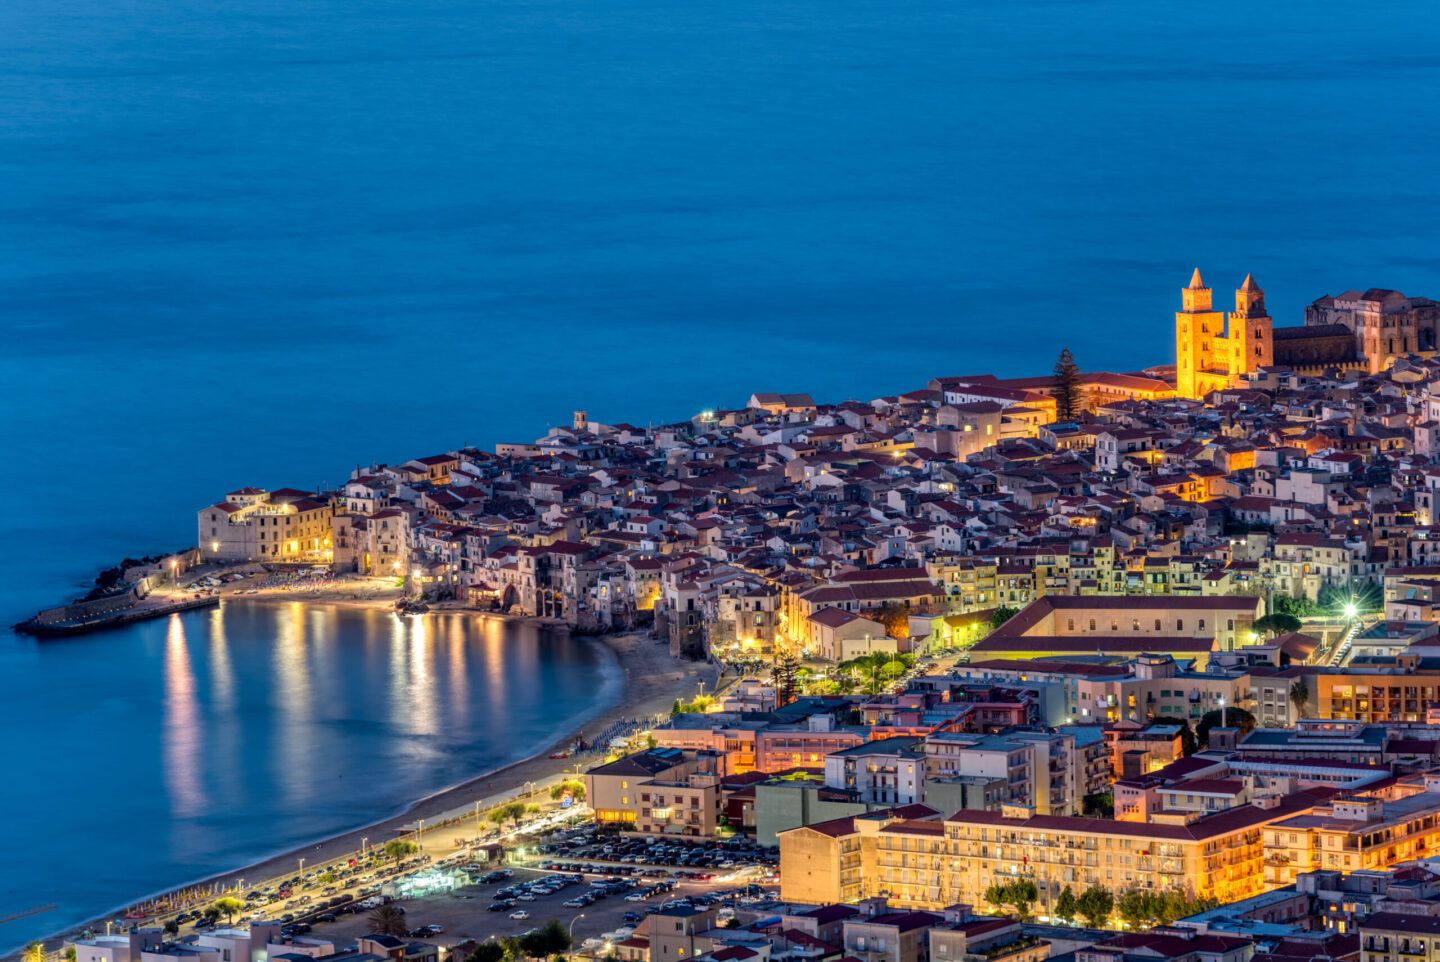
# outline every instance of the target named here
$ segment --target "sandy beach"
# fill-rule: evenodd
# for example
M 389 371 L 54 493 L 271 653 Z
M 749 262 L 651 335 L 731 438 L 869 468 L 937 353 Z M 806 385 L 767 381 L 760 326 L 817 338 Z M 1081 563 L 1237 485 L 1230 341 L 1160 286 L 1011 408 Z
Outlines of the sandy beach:
M 532 791 L 538 794 L 565 774 L 591 767 L 603 758 L 595 753 L 555 760 L 547 756 L 582 739 L 587 743 L 619 723 L 668 713 L 675 699 L 694 697 L 702 679 L 708 692 L 723 682 L 714 666 L 672 658 L 667 644 L 642 631 L 592 636 L 593 644 L 606 646 L 624 673 L 619 699 L 574 729 L 556 728 L 564 733 L 531 757 L 499 769 L 482 772 L 459 784 L 419 799 L 402 812 L 204 879 L 175 879 L 174 889 L 218 883 L 230 886 L 243 878 L 246 887 L 295 872 L 300 857 L 308 867 L 352 856 L 360 850 L 363 838 L 373 847 L 398 836 L 414 832 L 423 819 L 426 851 L 452 850 L 455 835 L 475 836 L 475 825 L 435 824 L 477 809 L 483 812 L 497 804 Z M 222 598 L 248 604 L 303 603 L 391 609 L 400 592 L 392 586 L 359 584 L 359 579 L 348 579 L 322 591 L 268 590 L 236 596 L 233 589 L 249 590 L 243 582 L 225 587 Z M 119 906 L 83 924 L 69 927 L 44 939 L 47 950 L 57 950 L 63 938 L 87 927 L 103 933 L 106 923 L 124 913 Z M 564 626 L 540 620 L 476 611 L 452 604 L 440 604 L 431 610 L 447 612 L 468 612 L 475 618 L 501 618 L 565 630 Z

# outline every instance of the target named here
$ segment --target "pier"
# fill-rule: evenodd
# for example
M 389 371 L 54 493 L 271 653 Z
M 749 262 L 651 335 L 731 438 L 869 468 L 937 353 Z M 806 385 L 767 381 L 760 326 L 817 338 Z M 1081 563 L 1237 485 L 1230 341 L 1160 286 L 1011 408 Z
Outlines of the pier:
M 120 595 L 43 610 L 29 620 L 16 625 L 14 629 L 39 637 L 61 637 L 72 636 L 166 616 L 170 614 L 195 609 L 219 606 L 219 593 L 206 593 L 197 597 L 171 598 L 146 598 L 141 584 Z

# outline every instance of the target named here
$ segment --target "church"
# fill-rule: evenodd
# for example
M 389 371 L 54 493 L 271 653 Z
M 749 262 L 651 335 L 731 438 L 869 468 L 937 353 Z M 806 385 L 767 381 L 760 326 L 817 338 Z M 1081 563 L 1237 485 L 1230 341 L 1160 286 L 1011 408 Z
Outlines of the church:
M 1182 309 L 1176 313 L 1176 357 L 1177 395 L 1198 400 L 1213 391 L 1228 388 L 1242 375 L 1274 364 L 1273 327 L 1265 308 L 1264 293 L 1249 274 L 1235 294 L 1235 310 L 1228 314 L 1213 309 L 1211 289 L 1204 285 L 1200 271 L 1196 267 L 1188 287 L 1182 290 Z
M 1176 313 L 1176 395 L 1199 400 L 1210 392 L 1236 385 L 1240 376 L 1264 367 L 1285 367 L 1303 374 L 1319 374 L 1330 368 L 1380 370 L 1408 352 L 1433 348 L 1440 310 L 1427 298 L 1407 298 L 1393 291 L 1351 292 L 1336 298 L 1321 298 L 1306 310 L 1305 325 L 1276 328 L 1265 307 L 1264 292 L 1249 273 L 1235 293 L 1235 310 L 1227 314 L 1213 309 L 1211 289 L 1205 286 L 1197 267 L 1187 288 L 1182 290 L 1182 309 Z M 1371 313 L 1379 317 L 1388 310 L 1387 341 L 1369 331 L 1381 329 L 1381 321 L 1369 321 Z M 1390 319 L 1397 316 L 1415 319 L 1407 326 Z

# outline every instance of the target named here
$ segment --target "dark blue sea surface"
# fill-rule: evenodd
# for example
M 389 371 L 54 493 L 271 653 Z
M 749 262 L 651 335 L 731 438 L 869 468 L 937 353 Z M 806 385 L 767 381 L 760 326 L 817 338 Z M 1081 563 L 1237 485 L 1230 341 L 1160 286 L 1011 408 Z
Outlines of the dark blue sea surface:
M 9 912 L 54 901 L 58 909 L 5 926 L 4 948 L 174 885 L 203 878 L 400 811 L 412 801 L 539 750 L 618 698 L 622 674 L 608 650 L 594 642 L 462 613 L 401 617 L 392 612 L 297 604 L 227 603 L 223 606 L 78 639 L 0 644 L 0 674 L 5 680 L 4 852 L 0 902 Z
M 6 623 L 79 590 L 102 564 L 194 542 L 194 511 L 240 485 L 308 487 L 340 481 L 355 464 L 425 455 L 461 444 L 532 438 L 584 407 L 594 420 L 646 424 L 740 403 L 754 390 L 809 391 L 828 401 L 912 390 L 936 374 L 1043 374 L 1063 346 L 1087 369 L 1131 370 L 1173 360 L 1172 313 L 1196 264 L 1221 301 L 1253 270 L 1279 323 L 1299 323 L 1303 304 L 1322 294 L 1377 285 L 1437 296 L 1437 32 L 1432 3 L 1037 0 L 4 0 L 0 21 L 0 446 L 8 487 L 0 527 L 0 615 Z M 215 840 L 204 824 L 171 822 L 172 784 L 193 779 L 207 805 L 248 772 L 187 773 L 157 742 L 170 648 L 157 625 L 52 649 L 0 637 L 0 737 L 21 747 L 0 787 L 0 816 L 37 838 L 29 857 L 0 856 L 0 913 L 59 881 L 103 904 L 140 876 L 126 863 L 177 831 Z M 273 634 L 259 628 L 228 648 L 278 691 L 290 683 Z M 296 839 L 316 823 L 298 803 L 266 823 Z M 211 657 L 196 615 L 186 633 L 193 667 Z M 134 774 L 86 777 L 97 758 L 132 760 Z M 382 813 L 392 800 L 354 797 L 354 820 Z M 346 675 L 371 696 L 390 682 L 380 676 Z M 198 757 L 228 757 L 205 727 Z M 117 813 L 107 825 L 75 818 L 88 807 Z M 275 705 L 254 722 L 271 732 L 283 719 Z M 11 942 L 44 925 L 6 925 Z M 340 618 L 332 648 L 354 644 Z

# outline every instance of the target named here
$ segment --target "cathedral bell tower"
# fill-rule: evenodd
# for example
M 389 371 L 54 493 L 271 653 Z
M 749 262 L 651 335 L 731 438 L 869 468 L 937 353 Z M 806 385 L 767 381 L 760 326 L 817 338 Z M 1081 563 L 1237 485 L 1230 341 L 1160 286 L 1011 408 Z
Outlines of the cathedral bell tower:
M 1199 269 L 1195 268 L 1188 287 L 1182 289 L 1182 310 L 1176 313 L 1176 356 L 1177 394 L 1182 397 L 1199 398 L 1203 394 L 1200 373 L 1213 370 L 1221 365 L 1214 355 L 1216 337 L 1223 337 L 1225 319 L 1223 313 L 1212 310 L 1212 290 L 1204 285 Z
M 1241 286 L 1235 293 L 1235 309 L 1229 318 L 1228 338 L 1232 343 L 1231 374 L 1237 375 L 1254 371 L 1258 368 L 1273 365 L 1273 320 L 1266 312 L 1263 290 L 1258 285 L 1251 274 L 1247 275 Z

